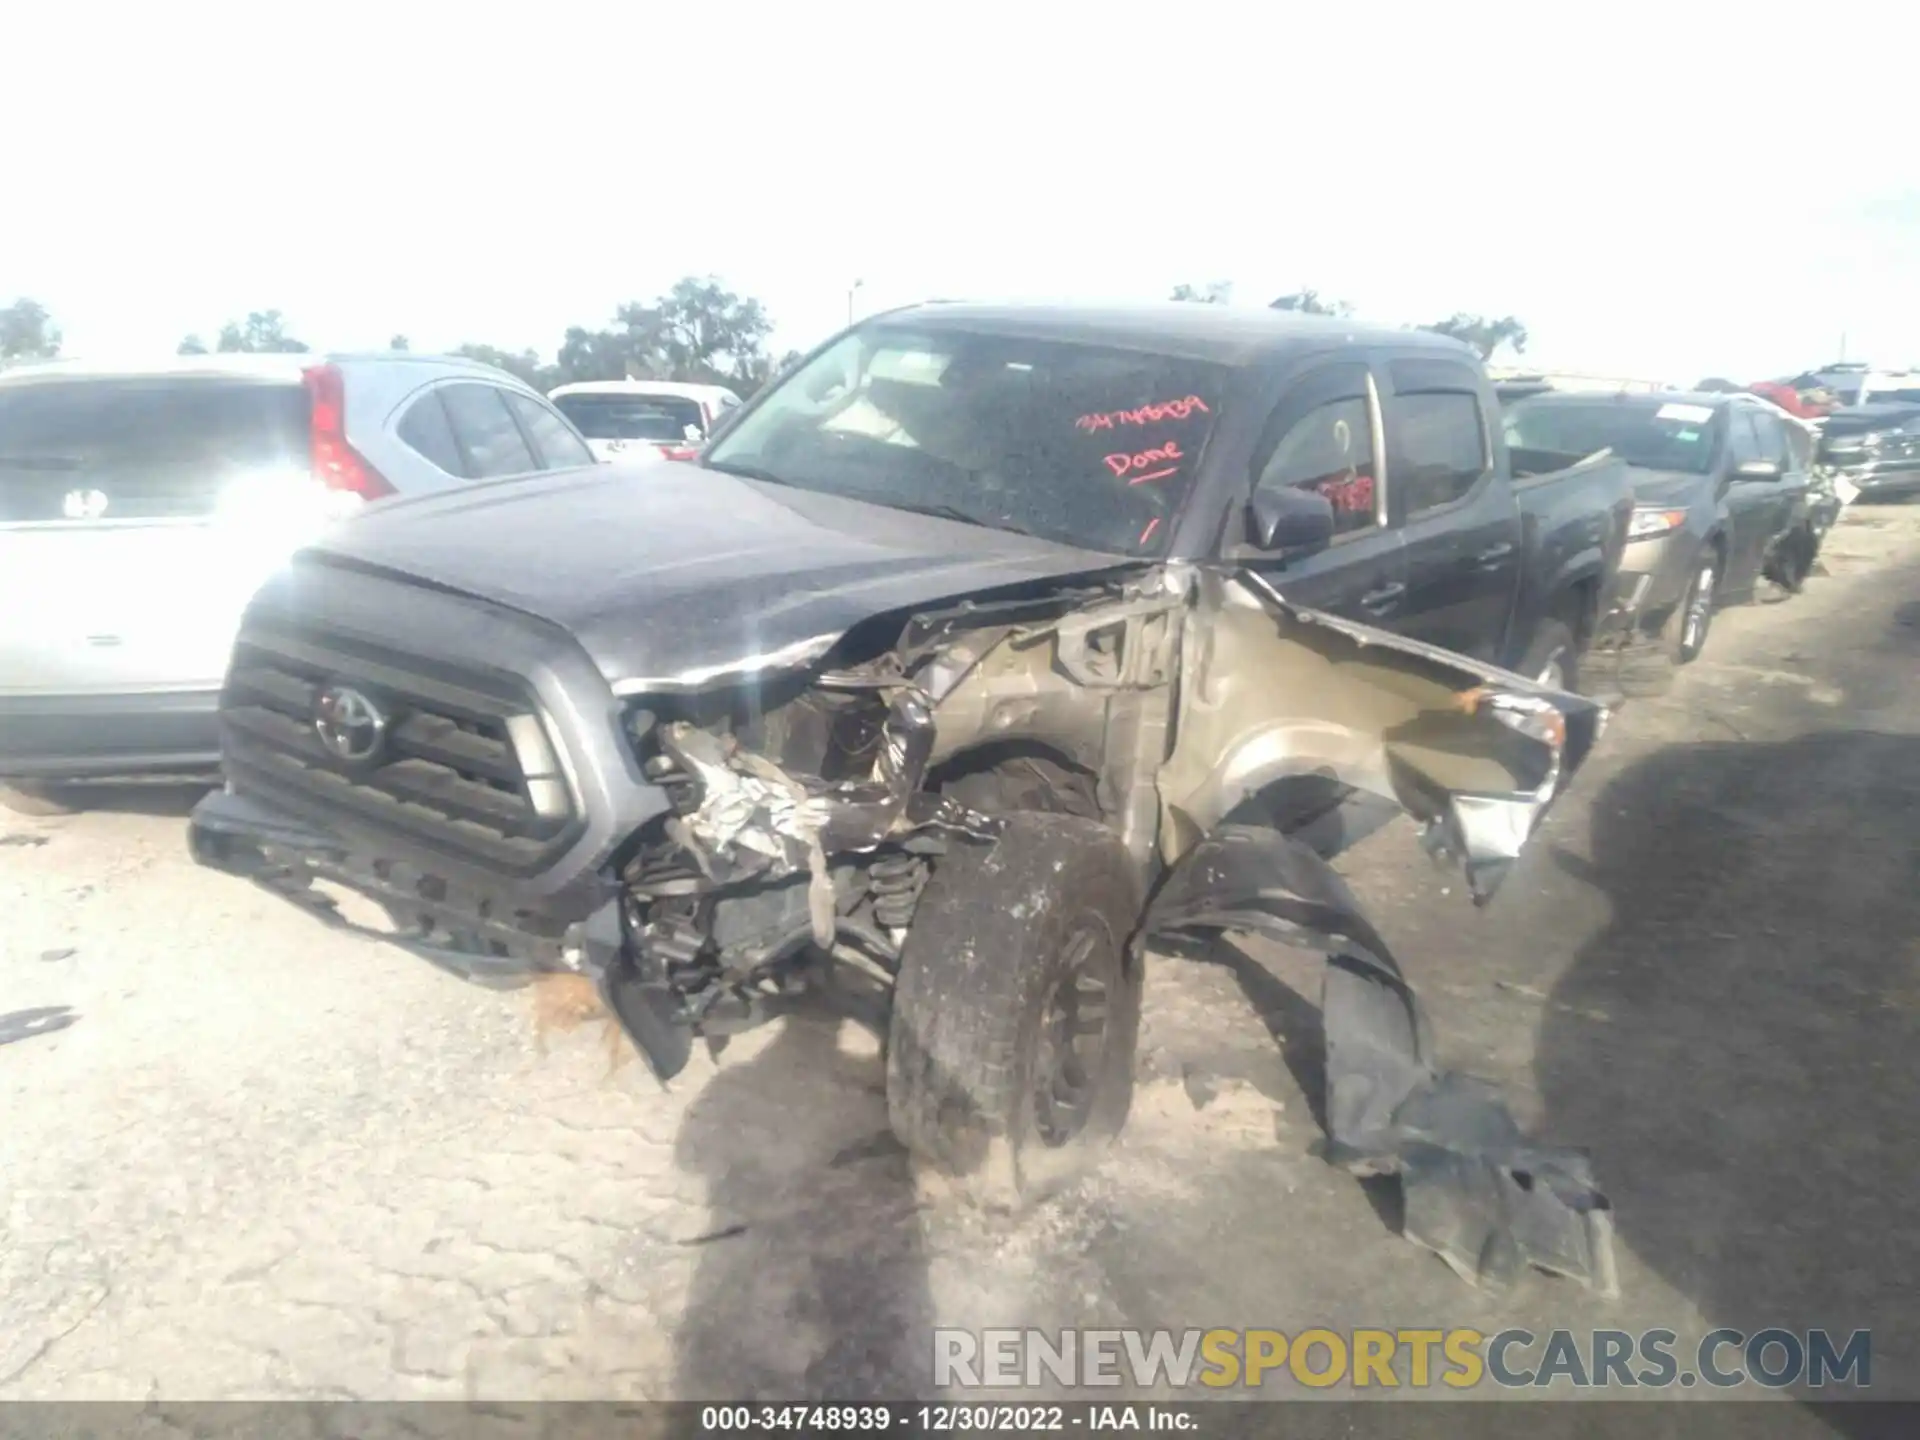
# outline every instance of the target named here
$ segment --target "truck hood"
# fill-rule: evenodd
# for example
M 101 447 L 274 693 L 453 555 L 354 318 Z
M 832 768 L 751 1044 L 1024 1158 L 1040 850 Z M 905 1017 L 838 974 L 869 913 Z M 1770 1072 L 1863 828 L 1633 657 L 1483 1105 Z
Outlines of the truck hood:
M 1123 558 L 851 500 L 742 480 L 692 465 L 665 463 L 642 470 L 616 466 L 482 485 L 376 507 L 313 548 L 337 560 L 477 597 L 548 621 L 572 633 L 616 691 L 692 689 L 733 673 L 816 660 L 854 624 L 889 611 L 1031 582 L 1106 571 L 1128 564 Z

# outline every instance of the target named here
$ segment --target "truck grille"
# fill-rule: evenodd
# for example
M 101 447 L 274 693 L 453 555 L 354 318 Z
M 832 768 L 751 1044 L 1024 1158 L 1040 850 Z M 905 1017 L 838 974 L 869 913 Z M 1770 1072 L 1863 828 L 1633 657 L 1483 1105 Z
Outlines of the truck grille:
M 336 649 L 319 642 L 277 636 L 270 641 L 249 637 L 237 644 L 222 699 L 223 763 L 240 788 L 307 797 L 368 823 L 516 874 L 536 870 L 570 840 L 575 818 L 570 795 L 539 716 L 500 676 L 447 675 L 419 661 Z M 375 753 L 360 762 L 344 760 L 328 749 L 316 724 L 323 693 L 342 685 L 375 702 L 387 725 Z

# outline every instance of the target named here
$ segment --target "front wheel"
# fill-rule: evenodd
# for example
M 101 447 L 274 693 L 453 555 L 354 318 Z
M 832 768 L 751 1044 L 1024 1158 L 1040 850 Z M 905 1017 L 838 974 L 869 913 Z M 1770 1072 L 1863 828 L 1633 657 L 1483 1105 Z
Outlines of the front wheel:
M 1710 551 L 1701 558 L 1675 615 L 1675 654 L 1680 663 L 1692 663 L 1703 650 L 1713 619 L 1717 597 L 1718 553 Z
M 894 994 L 888 1052 L 888 1098 L 891 1127 L 908 1148 L 953 1176 L 976 1203 L 1016 1209 L 1059 1188 L 1090 1166 L 1123 1124 L 1129 1106 L 1140 1009 L 1141 970 L 1128 945 L 1142 908 L 1138 874 L 1116 833 L 1096 821 L 1067 815 L 1015 813 L 993 846 L 957 846 L 937 866 L 920 900 L 903 950 Z

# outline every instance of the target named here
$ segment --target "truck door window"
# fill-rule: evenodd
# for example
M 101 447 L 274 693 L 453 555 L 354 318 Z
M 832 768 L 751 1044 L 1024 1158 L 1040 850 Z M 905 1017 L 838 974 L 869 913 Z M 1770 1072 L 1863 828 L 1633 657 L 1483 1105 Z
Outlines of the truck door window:
M 1333 507 L 1336 537 L 1370 529 L 1378 520 L 1378 464 L 1371 406 L 1364 389 L 1364 366 L 1340 367 L 1353 372 L 1354 394 L 1330 399 L 1303 411 L 1298 391 L 1283 400 L 1272 416 L 1253 461 L 1254 489 L 1302 488 L 1326 497 Z
M 1484 429 L 1478 396 L 1467 391 L 1434 391 L 1396 394 L 1390 431 L 1394 445 L 1393 466 L 1396 493 L 1404 498 L 1405 517 L 1410 520 L 1453 503 L 1469 495 L 1489 468 Z
M 494 478 L 528 473 L 538 468 L 532 452 L 507 406 L 500 387 L 476 382 L 462 382 L 443 387 L 442 396 L 453 430 L 469 460 L 468 473 L 476 479 Z

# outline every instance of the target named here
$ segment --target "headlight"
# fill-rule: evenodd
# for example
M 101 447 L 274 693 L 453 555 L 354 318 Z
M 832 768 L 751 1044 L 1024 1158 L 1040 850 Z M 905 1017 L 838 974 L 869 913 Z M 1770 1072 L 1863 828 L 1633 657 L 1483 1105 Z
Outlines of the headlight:
M 1644 508 L 1634 510 L 1629 528 L 1628 540 L 1637 540 L 1663 535 L 1681 527 L 1685 522 L 1688 512 L 1683 509 L 1662 509 Z

